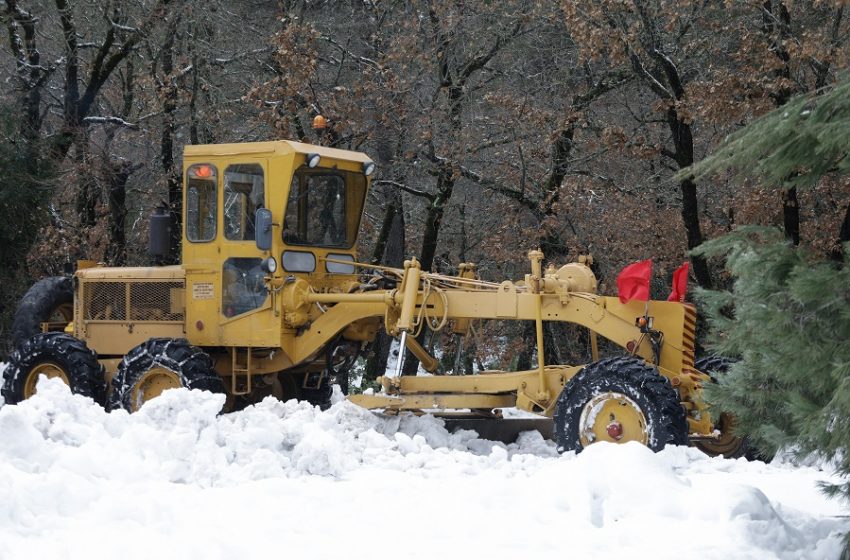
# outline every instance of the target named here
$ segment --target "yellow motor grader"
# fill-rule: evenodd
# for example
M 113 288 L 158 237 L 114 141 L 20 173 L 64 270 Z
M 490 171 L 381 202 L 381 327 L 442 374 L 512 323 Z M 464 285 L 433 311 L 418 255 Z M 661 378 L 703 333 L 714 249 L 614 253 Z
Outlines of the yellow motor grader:
M 332 379 L 345 373 L 359 353 L 383 328 L 414 354 L 427 372 L 438 372 L 439 363 L 414 336 L 423 326 L 464 336 L 475 319 L 534 321 L 537 338 L 537 368 L 525 372 L 483 371 L 473 375 L 400 375 L 400 369 L 379 379 L 383 391 L 349 397 L 356 404 L 390 414 L 405 411 L 466 414 L 492 418 L 509 406 L 554 419 L 554 437 L 561 450 L 579 450 L 590 443 L 640 441 L 655 450 L 691 441 L 710 453 L 741 454 L 746 444 L 708 410 L 700 389 L 711 377 L 694 364 L 696 310 L 689 304 L 661 301 L 629 301 L 596 294 L 596 280 L 586 257 L 562 266 L 544 265 L 541 251 L 529 252 L 529 273 L 519 281 L 488 282 L 477 278 L 474 264 L 460 264 L 457 276 L 426 272 L 414 258 L 405 262 L 403 270 L 357 263 L 357 235 L 374 164 L 365 154 L 288 141 L 186 146 L 183 165 L 182 265 L 116 268 L 81 262 L 72 278 L 47 278 L 34 285 L 20 303 L 13 331 L 18 344 L 5 371 L 2 393 L 8 404 L 33 396 L 39 376 L 61 378 L 75 391 L 109 407 L 132 411 L 169 388 L 185 387 L 226 393 L 228 407 L 237 408 L 272 395 L 282 399 L 301 398 L 322 405 L 329 403 Z M 584 365 L 545 364 L 543 321 L 569 322 L 589 330 L 594 362 Z M 163 209 L 151 217 L 150 251 L 161 256 L 167 250 L 169 217 Z M 623 348 L 621 356 L 598 359 L 597 334 Z

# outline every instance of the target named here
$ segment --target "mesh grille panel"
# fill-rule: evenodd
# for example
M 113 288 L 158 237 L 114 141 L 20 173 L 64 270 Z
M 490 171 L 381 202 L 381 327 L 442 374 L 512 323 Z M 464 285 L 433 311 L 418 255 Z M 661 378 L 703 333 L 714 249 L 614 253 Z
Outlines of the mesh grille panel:
M 107 321 L 126 320 L 126 284 L 121 282 L 86 282 L 84 292 L 84 307 L 86 320 L 100 320 Z
M 130 308 L 131 320 L 146 321 L 183 321 L 182 302 L 172 301 L 172 295 L 176 301 L 176 294 L 183 288 L 183 284 L 179 282 L 146 282 L 142 283 L 132 283 L 130 290 L 131 310 Z
M 180 322 L 184 321 L 183 282 L 111 282 L 89 281 L 84 284 L 83 315 L 87 321 L 125 321 Z M 128 312 L 127 291 L 129 285 L 129 317 Z

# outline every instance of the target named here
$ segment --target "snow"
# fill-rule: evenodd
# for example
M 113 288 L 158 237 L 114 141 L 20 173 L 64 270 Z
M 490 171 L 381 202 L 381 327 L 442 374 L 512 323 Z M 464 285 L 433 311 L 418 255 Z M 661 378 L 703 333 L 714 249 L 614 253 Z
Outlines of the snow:
M 341 399 L 324 413 L 306 403 L 267 401 L 237 413 L 217 416 L 224 397 L 195 391 L 169 391 L 131 416 L 122 411 L 106 413 L 88 399 L 74 395 L 58 380 L 41 380 L 37 395 L 19 405 L 0 408 L 0 559 L 136 559 L 315 558 L 354 559 L 396 556 L 408 559 L 482 557 L 501 559 L 526 557 L 605 558 L 626 554 L 631 558 L 770 559 L 837 558 L 850 523 L 840 502 L 827 500 L 817 489 L 818 481 L 839 479 L 816 467 L 709 458 L 694 448 L 673 447 L 656 454 L 637 444 L 594 444 L 580 454 L 557 455 L 554 444 L 529 431 L 511 446 L 478 439 L 474 432 L 447 433 L 440 420 L 429 416 L 379 417 Z

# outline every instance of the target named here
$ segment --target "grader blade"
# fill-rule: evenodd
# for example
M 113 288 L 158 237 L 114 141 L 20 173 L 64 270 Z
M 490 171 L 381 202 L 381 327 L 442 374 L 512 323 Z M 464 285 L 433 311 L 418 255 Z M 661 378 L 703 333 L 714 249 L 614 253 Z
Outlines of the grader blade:
M 454 432 L 460 429 L 467 430 L 472 430 L 478 433 L 479 438 L 494 441 L 499 441 L 507 444 L 515 442 L 520 434 L 527 431 L 538 431 L 544 439 L 553 439 L 553 420 L 549 418 L 519 418 L 499 419 L 477 418 L 447 418 L 444 423 L 447 430 Z

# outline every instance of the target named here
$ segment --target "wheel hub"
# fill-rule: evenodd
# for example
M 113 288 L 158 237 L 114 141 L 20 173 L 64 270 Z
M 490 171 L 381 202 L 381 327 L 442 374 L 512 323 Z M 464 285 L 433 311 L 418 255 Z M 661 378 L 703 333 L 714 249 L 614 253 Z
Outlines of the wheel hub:
M 648 444 L 648 434 L 646 418 L 640 406 L 632 399 L 626 395 L 616 392 L 605 392 L 595 396 L 584 405 L 579 419 L 579 438 L 583 447 L 599 441 L 606 441 L 616 443 L 624 443 L 628 441 L 637 441 L 643 444 Z
M 607 434 L 612 438 L 618 441 L 623 438 L 623 431 L 622 424 L 616 421 L 612 421 L 606 428 Z
M 37 393 L 37 383 L 40 376 L 43 375 L 49 379 L 56 378 L 61 379 L 66 385 L 70 385 L 69 377 L 62 367 L 58 364 L 54 362 L 42 362 L 33 367 L 27 376 L 24 388 L 24 398 L 29 398 Z
M 183 386 L 179 374 L 160 366 L 155 366 L 149 370 L 140 378 L 138 382 L 133 388 L 131 398 L 132 410 L 137 411 L 146 402 L 161 395 L 165 390 L 180 388 Z

